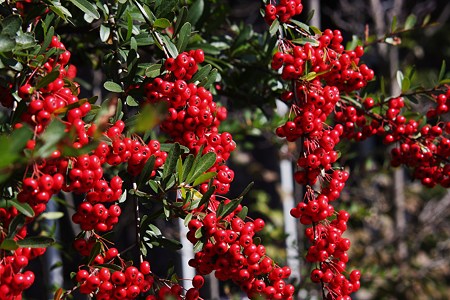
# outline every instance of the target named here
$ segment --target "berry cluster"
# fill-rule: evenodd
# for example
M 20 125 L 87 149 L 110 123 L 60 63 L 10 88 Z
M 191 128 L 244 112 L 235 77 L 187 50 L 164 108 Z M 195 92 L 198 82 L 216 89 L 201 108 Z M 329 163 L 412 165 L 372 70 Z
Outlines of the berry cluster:
M 208 171 L 217 171 L 219 175 L 214 182 L 217 193 L 222 194 L 227 193 L 234 175 L 224 164 L 236 146 L 229 132 L 219 133 L 218 129 L 220 122 L 226 119 L 227 113 L 226 108 L 217 106 L 210 91 L 192 82 L 187 82 L 198 69 L 197 63 L 203 62 L 204 55 L 202 50 L 193 50 L 179 54 L 176 58 L 168 58 L 165 63 L 166 73 L 161 77 L 156 78 L 144 87 L 148 102 L 152 103 L 159 102 L 165 102 L 168 106 L 168 116 L 161 124 L 161 129 L 170 136 L 171 140 L 189 148 L 193 154 L 198 154 L 201 149 L 203 154 L 213 151 L 216 155 L 216 164 Z
M 278 18 L 281 23 L 288 23 L 293 16 L 298 15 L 302 12 L 303 6 L 300 0 L 281 0 L 277 5 L 269 4 L 265 6 L 265 14 L 264 18 L 266 22 L 270 25 L 274 20 Z
M 306 43 L 302 46 L 293 46 L 290 41 L 281 40 L 279 47 L 280 51 L 274 54 L 271 65 L 274 70 L 281 70 L 281 78 L 291 84 L 290 89 L 281 94 L 281 99 L 291 107 L 287 122 L 276 129 L 276 134 L 291 142 L 298 141 L 301 148 L 294 179 L 299 184 L 305 186 L 304 200 L 291 210 L 291 215 L 299 219 L 302 224 L 312 226 L 306 229 L 306 234 L 311 242 L 306 259 L 317 266 L 311 273 L 312 281 L 321 283 L 327 299 L 343 299 L 359 289 L 359 276 L 352 275 L 351 281 L 345 278 L 347 258 L 347 251 L 350 246 L 349 240 L 341 236 L 347 228 L 348 213 L 341 210 L 338 214 L 330 203 L 338 199 L 348 177 L 348 173 L 333 166 L 339 157 L 335 148 L 348 130 L 349 125 L 358 120 L 355 108 L 347 104 L 341 99 L 341 95 L 361 89 L 374 77 L 374 73 L 365 65 L 360 63 L 360 58 L 363 54 L 363 48 L 358 46 L 353 50 L 344 50 L 342 43 L 343 39 L 340 31 L 327 29 L 320 35 L 313 37 L 317 43 Z M 326 123 L 329 117 L 334 113 L 344 121 L 332 126 Z
M 215 213 L 209 213 L 202 219 L 192 219 L 188 225 L 189 229 L 188 238 L 192 243 L 204 242 L 203 249 L 195 254 L 194 258 L 189 263 L 201 275 L 205 275 L 215 271 L 215 276 L 220 280 L 231 280 L 240 286 L 250 298 L 262 297 L 266 299 L 293 299 L 294 287 L 284 281 L 292 273 L 288 267 L 278 267 L 265 253 L 265 246 L 254 244 L 254 235 L 265 227 L 262 219 L 246 222 L 234 214 L 239 212 L 239 207 L 225 219 L 218 218 Z M 200 232 L 202 237 L 198 238 Z

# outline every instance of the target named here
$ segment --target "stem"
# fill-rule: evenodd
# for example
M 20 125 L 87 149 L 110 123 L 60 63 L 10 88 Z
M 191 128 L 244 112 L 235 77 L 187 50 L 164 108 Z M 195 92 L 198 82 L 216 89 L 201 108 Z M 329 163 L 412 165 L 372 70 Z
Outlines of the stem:
M 136 243 L 138 247 L 140 264 L 141 263 L 142 263 L 144 259 L 141 251 L 140 250 L 141 241 L 140 224 L 141 218 L 140 220 L 140 215 L 138 198 L 135 194 L 133 197 L 135 212 L 135 216 L 136 236 Z M 133 187 L 134 191 L 137 191 L 137 186 L 136 182 L 133 182 Z

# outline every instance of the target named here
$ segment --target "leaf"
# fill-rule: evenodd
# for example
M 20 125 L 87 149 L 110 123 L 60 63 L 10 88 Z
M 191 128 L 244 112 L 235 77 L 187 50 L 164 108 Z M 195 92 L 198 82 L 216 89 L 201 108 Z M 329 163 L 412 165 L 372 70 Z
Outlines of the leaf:
M 7 238 L 11 238 L 15 237 L 16 233 L 24 226 L 25 222 L 25 216 L 22 214 L 20 214 L 13 218 L 13 219 L 10 223 L 8 229 L 8 231 Z
M 184 51 L 185 50 L 187 46 L 191 35 L 191 31 L 192 25 L 189 23 L 185 23 L 180 30 L 179 36 L 177 42 L 177 48 L 180 53 Z
M 108 41 L 108 40 L 110 36 L 111 31 L 110 27 L 104 26 L 102 23 L 100 26 L 100 30 L 99 32 L 101 41 L 104 42 Z
M 250 182 L 247 186 L 240 194 L 238 197 L 239 198 L 243 197 L 250 191 L 254 184 L 254 182 Z
M 404 77 L 403 81 L 402 82 L 401 88 L 402 92 L 405 92 L 409 90 L 411 83 L 410 79 L 408 77 Z
M 247 216 L 248 212 L 248 208 L 247 206 L 243 206 L 241 211 L 239 212 L 237 216 L 241 219 L 244 220 L 245 220 L 245 219 Z
M 87 15 L 92 18 L 95 19 L 99 19 L 100 17 L 100 15 L 95 6 L 90 2 L 86 0 L 68 0 L 71 2 Z
M 104 84 L 104 88 L 109 91 L 112 92 L 120 93 L 124 91 L 123 90 L 122 87 L 118 84 L 112 81 L 106 81 Z
M 203 227 L 199 227 L 196 231 L 194 235 L 195 237 L 195 238 L 199 239 L 203 236 L 203 232 L 202 231 Z
M 13 50 L 16 44 L 15 39 L 12 38 L 6 35 L 0 35 L 0 53 L 5 52 L 9 52 Z
M 224 218 L 234 211 L 239 205 L 242 200 L 242 198 L 236 200 L 234 200 L 223 206 L 223 207 L 219 213 L 219 209 L 218 209 L 216 214 L 218 218 Z M 220 206 L 219 207 L 220 209 Z
M 12 251 L 17 249 L 19 248 L 19 244 L 18 246 L 17 242 L 10 238 L 7 238 L 3 240 L 3 241 L 0 245 L 0 249 L 8 250 Z
M 216 189 L 216 188 L 213 184 L 203 195 L 198 204 L 198 208 L 199 207 L 205 204 L 209 203 L 209 201 L 211 197 L 214 193 Z
M 187 16 L 188 12 L 188 10 L 186 6 L 183 6 L 180 10 L 180 11 L 176 19 L 175 25 L 174 28 L 174 35 L 176 35 L 181 27 L 179 27 L 183 24 L 185 24 L 185 20 Z
M 65 124 L 58 120 L 59 119 L 54 119 L 48 126 L 40 137 L 40 138 L 44 143 L 36 152 L 37 157 L 42 157 L 44 158 L 50 155 L 54 150 L 59 142 L 66 134 L 65 130 L 66 128 Z
M 21 247 L 40 248 L 45 248 L 51 246 L 55 241 L 54 239 L 50 237 L 41 236 L 37 236 L 35 237 L 26 237 L 25 239 L 17 241 L 17 244 Z
M 153 64 L 146 68 L 145 73 L 146 76 L 151 78 L 155 78 L 161 74 L 161 70 L 162 64 Z
M 178 56 L 178 51 L 176 47 L 168 36 L 164 35 L 161 35 L 161 37 L 164 43 L 165 47 L 169 53 L 171 57 L 175 57 L 174 58 Z M 161 50 L 163 46 L 164 45 L 161 45 Z
M 128 106 L 135 107 L 139 106 L 139 104 L 135 99 L 135 98 L 129 95 L 128 95 L 126 99 L 126 103 Z
M 190 82 L 194 83 L 198 81 L 199 82 L 200 82 L 206 78 L 209 74 L 211 72 L 212 66 L 209 64 L 200 68 L 191 79 Z
M 20 30 L 21 28 L 22 23 L 21 18 L 17 15 L 10 15 L 2 20 L 0 26 L 1 24 L 1 34 L 4 35 L 11 37 L 15 37 Z
M 393 16 L 392 22 L 391 25 L 391 34 L 393 31 L 394 33 L 397 28 L 397 20 L 398 22 L 397 16 Z
M 292 40 L 292 44 L 293 43 L 301 45 L 306 45 L 304 44 L 309 43 L 314 47 L 319 45 L 319 42 L 316 40 L 311 38 L 303 37 L 304 38 L 299 38 Z
M 193 186 L 196 186 L 203 183 L 208 180 L 216 176 L 217 174 L 217 172 L 208 172 L 201 175 L 194 181 Z
M 443 80 L 446 73 L 446 61 L 444 60 L 443 59 L 439 74 L 438 78 L 438 82 L 441 82 Z
M 31 206 L 27 203 L 22 203 L 14 199 L 14 200 L 9 202 L 21 213 L 27 217 L 34 217 L 35 215 L 35 214 Z
M 40 79 L 35 88 L 38 89 L 45 87 L 49 84 L 56 80 L 59 76 L 59 71 L 56 71 L 56 70 L 49 73 L 41 79 Z
M 197 244 L 195 244 L 193 249 L 194 253 L 196 253 L 202 250 L 204 246 L 204 242 L 200 240 L 195 243 Z
M 54 28 L 52 25 L 48 30 L 46 34 L 43 42 L 41 46 L 41 48 L 38 54 L 41 54 L 45 52 L 49 46 L 51 42 L 54 35 Z
M 407 30 L 411 29 L 415 26 L 417 21 L 417 17 L 413 14 L 410 14 L 407 18 L 405 22 L 404 29 Z
M 171 24 L 169 20 L 165 18 L 158 18 L 160 19 L 156 19 L 153 24 L 153 27 L 164 29 L 170 26 Z
M 194 156 L 193 154 L 189 154 L 186 158 L 183 165 L 182 170 L 180 183 L 185 182 L 186 179 L 192 168 L 194 160 Z
M 190 183 L 194 182 L 198 177 L 209 169 L 213 166 L 216 160 L 216 154 L 212 152 L 209 152 L 199 158 L 197 163 L 195 163 L 189 175 L 188 174 L 187 182 Z
M 199 86 L 202 86 L 206 88 L 207 90 L 216 80 L 218 75 L 218 71 L 215 67 L 210 73 L 207 78 L 200 82 Z
M 137 186 L 139 190 L 150 178 L 150 176 L 154 168 L 155 160 L 156 162 L 156 158 L 153 154 L 147 161 L 144 166 L 144 167 L 139 176 L 137 182 Z
M 169 152 L 166 160 L 164 165 L 162 177 L 163 179 L 166 178 L 174 173 L 176 168 L 177 160 L 181 153 L 180 148 L 180 144 L 178 143 L 174 143 L 173 147 L 170 152 Z
M 277 19 L 275 19 L 272 23 L 269 29 L 269 32 L 271 36 L 273 36 L 278 32 L 280 25 L 279 20 Z
M 101 243 L 97 241 L 94 245 L 91 251 L 90 252 L 88 260 L 88 265 L 92 264 L 92 263 L 97 255 L 101 252 Z
M 54 212 L 46 212 L 42 213 L 39 217 L 43 219 L 49 220 L 53 220 L 60 219 L 65 215 L 63 214 L 65 213 L 56 211 Z
M 188 11 L 186 22 L 188 22 L 194 25 L 196 24 L 202 15 L 203 14 L 204 6 L 204 1 L 202 0 L 196 0 L 191 6 Z
M 55 5 L 49 7 L 51 10 L 62 19 L 66 22 L 69 17 L 72 17 L 72 15 L 68 9 L 63 6 L 58 2 L 51 2 Z
M 29 140 L 33 137 L 33 132 L 30 127 L 26 126 L 24 126 L 20 128 L 13 131 L 10 136 L 10 140 L 9 149 L 16 152 L 23 149 L 26 145 Z

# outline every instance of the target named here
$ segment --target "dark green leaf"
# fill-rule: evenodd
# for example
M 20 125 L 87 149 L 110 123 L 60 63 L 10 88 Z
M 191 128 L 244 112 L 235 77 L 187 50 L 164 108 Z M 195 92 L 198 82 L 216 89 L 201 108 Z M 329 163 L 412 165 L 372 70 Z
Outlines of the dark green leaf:
M 108 81 L 104 83 L 104 88 L 109 91 L 112 92 L 120 93 L 124 91 L 123 90 L 122 87 L 118 84 L 112 81 Z
M 217 188 L 213 185 L 210 186 L 208 190 L 204 193 L 198 205 L 198 207 L 199 207 L 205 204 L 209 203 L 209 201 L 211 197 L 214 193 L 216 189 Z
M 90 252 L 88 261 L 88 265 L 92 264 L 92 263 L 97 255 L 101 252 L 101 243 L 97 241 L 94 245 L 91 251 Z
M 199 86 L 202 86 L 206 88 L 207 89 L 216 81 L 218 73 L 218 71 L 215 67 L 210 73 L 207 78 L 208 79 L 205 79 L 201 82 L 200 82 Z
M 242 198 L 236 200 L 234 200 L 223 206 L 223 208 L 219 213 L 219 209 L 217 210 L 217 214 L 216 214 L 218 218 L 223 218 L 227 216 L 235 210 L 239 205 L 242 200 Z
M 40 79 L 35 88 L 38 89 L 45 87 L 49 84 L 56 80 L 59 76 L 59 71 L 55 70 L 47 74 L 47 75 Z
M 175 143 L 172 148 L 169 152 L 166 161 L 164 165 L 162 179 L 166 178 L 174 173 L 175 171 L 178 158 L 181 154 L 180 145 L 179 143 Z
M 204 1 L 202 0 L 196 0 L 191 6 L 188 11 L 187 17 L 186 21 L 194 25 L 196 24 L 202 15 L 203 14 L 204 6 Z
M 241 211 L 239 212 L 237 216 L 241 219 L 244 220 L 245 220 L 245 219 L 247 216 L 248 212 L 248 208 L 247 206 L 243 206 Z
M 15 130 L 11 133 L 10 140 L 10 144 L 9 149 L 16 152 L 22 150 L 26 145 L 29 139 L 30 140 L 33 136 L 33 132 L 30 127 L 26 126 L 24 126 L 20 128 Z
M 15 237 L 16 233 L 25 225 L 25 216 L 22 214 L 20 214 L 13 218 L 13 219 L 9 225 L 8 230 L 7 238 L 11 238 Z
M 22 22 L 20 17 L 17 15 L 9 15 L 8 17 L 4 18 L 1 22 L 1 32 L 0 34 L 3 35 L 11 37 L 15 37 L 19 31 L 20 31 Z
M 17 249 L 19 248 L 19 244 L 18 246 L 17 242 L 10 238 L 6 238 L 8 239 L 4 239 L 3 241 L 0 245 L 0 249 L 8 250 L 12 251 Z
M 183 165 L 182 170 L 181 178 L 180 183 L 185 181 L 192 168 L 194 160 L 194 156 L 193 154 L 189 154 L 186 158 Z
M 54 239 L 50 237 L 41 236 L 37 236 L 35 237 L 27 237 L 22 240 L 20 240 L 16 243 L 21 247 L 40 248 L 45 248 L 51 246 L 55 241 Z
M 95 19 L 99 19 L 100 17 L 100 15 L 95 6 L 90 2 L 86 0 L 68 0 L 71 2 L 87 15 L 92 18 Z
M 186 48 L 188 44 L 191 34 L 191 29 L 192 27 L 190 23 L 185 23 L 182 27 L 180 31 L 179 36 L 177 42 L 177 48 L 180 53 L 184 51 Z
M 159 18 L 164 17 L 168 17 L 171 12 L 172 12 L 174 8 L 178 6 L 178 0 L 163 0 L 162 2 L 161 0 L 161 5 L 158 6 L 156 10 L 155 15 Z
M 139 176 L 137 182 L 137 186 L 139 190 L 150 178 L 150 176 L 154 168 L 154 165 L 156 158 L 153 154 L 147 161 L 145 164 L 143 169 Z
M 206 78 L 209 74 L 211 72 L 212 66 L 209 64 L 200 68 L 191 79 L 190 82 L 196 83 L 194 82 L 200 82 Z
M 198 177 L 209 169 L 213 166 L 216 160 L 216 154 L 212 152 L 209 152 L 199 158 L 197 163 L 195 163 L 191 171 L 188 176 L 187 181 L 189 183 L 191 183 L 195 181 Z
M 238 197 L 239 198 L 243 197 L 250 191 L 254 184 L 254 182 L 250 182 L 247 186 L 240 194 Z
M 38 54 L 41 54 L 45 52 L 49 46 L 51 42 L 54 35 L 54 28 L 52 25 L 48 30 L 46 34 L 43 42 L 41 46 L 41 48 Z
M 180 11 L 176 19 L 175 25 L 174 28 L 174 35 L 176 35 L 181 27 L 180 26 L 185 23 L 185 19 L 187 18 L 188 10 L 186 6 L 183 6 L 180 10 Z

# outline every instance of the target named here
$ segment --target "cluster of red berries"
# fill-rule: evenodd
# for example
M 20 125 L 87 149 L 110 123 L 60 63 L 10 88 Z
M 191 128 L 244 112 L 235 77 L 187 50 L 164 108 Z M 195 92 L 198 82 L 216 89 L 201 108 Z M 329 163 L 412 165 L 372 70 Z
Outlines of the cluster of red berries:
M 34 273 L 30 271 L 24 271 L 23 269 L 27 266 L 29 261 L 41 255 L 45 252 L 45 248 L 17 248 L 12 255 L 4 257 L 0 259 L 0 298 L 6 300 L 19 300 L 23 291 L 27 289 L 34 283 L 35 277 Z
M 189 83 L 187 81 L 198 69 L 197 63 L 203 62 L 204 58 L 203 51 L 199 49 L 181 53 L 175 58 L 168 58 L 165 63 L 166 73 L 161 77 L 156 78 L 144 87 L 148 102 L 152 103 L 159 102 L 164 102 L 168 104 L 168 116 L 161 124 L 161 129 L 170 136 L 173 142 L 177 142 L 189 148 L 193 154 L 198 154 L 202 148 L 202 154 L 212 152 L 216 153 L 216 164 L 208 171 L 216 171 L 222 174 L 215 179 L 216 193 L 223 194 L 228 193 L 229 185 L 233 179 L 234 173 L 226 171 L 225 163 L 236 146 L 230 133 L 219 133 L 218 128 L 220 124 L 227 117 L 227 110 L 223 107 L 218 107 L 214 101 L 211 92 L 207 89 L 193 82 Z M 179 73 L 179 69 L 188 71 Z
M 145 293 L 149 291 L 153 285 L 154 279 L 151 273 L 150 263 L 147 261 L 142 261 L 139 268 L 132 266 L 126 266 L 119 254 L 116 248 L 110 248 L 96 256 L 91 264 L 87 266 L 81 266 L 74 278 L 79 286 L 80 293 L 95 296 L 96 299 L 136 299 L 141 293 Z M 75 240 L 75 246 L 77 250 L 89 255 L 89 252 L 93 249 L 92 245 L 96 243 L 96 239 L 90 239 L 87 241 L 82 238 Z M 119 270 L 106 268 L 107 265 L 115 262 L 116 259 L 123 267 Z
M 270 25 L 274 20 L 278 18 L 281 23 L 288 23 L 293 16 L 298 15 L 302 12 L 303 6 L 300 0 L 281 0 L 277 5 L 269 4 L 265 5 L 265 14 L 264 18 L 266 22 Z
M 302 46 L 292 46 L 292 41 L 281 40 L 279 47 L 280 51 L 274 54 L 271 65 L 274 70 L 281 69 L 281 78 L 291 83 L 291 88 L 281 95 L 281 99 L 291 107 L 288 121 L 276 129 L 276 134 L 291 142 L 301 141 L 301 152 L 297 161 L 297 169 L 293 177 L 297 183 L 306 187 L 305 198 L 290 211 L 292 216 L 299 219 L 302 224 L 313 226 L 306 229 L 311 245 L 308 250 L 307 260 L 319 266 L 310 274 L 313 282 L 321 282 L 327 299 L 344 299 L 359 288 L 359 280 L 348 280 L 344 275 L 348 258 L 347 251 L 350 246 L 349 240 L 341 237 L 347 227 L 348 213 L 339 212 L 336 219 L 329 221 L 336 216 L 335 208 L 329 203 L 338 199 L 348 177 L 348 173 L 332 167 L 339 157 L 335 147 L 346 134 L 350 132 L 350 124 L 358 121 L 357 110 L 352 106 L 348 105 L 341 100 L 341 94 L 362 89 L 374 76 L 373 71 L 359 61 L 364 52 L 362 46 L 357 46 L 353 51 L 344 50 L 342 35 L 340 31 L 327 29 L 322 34 L 313 37 L 318 43 L 307 43 Z M 326 124 L 329 116 L 335 113 L 341 121 L 333 126 Z
M 262 297 L 266 299 L 293 299 L 294 287 L 284 281 L 291 273 L 288 267 L 278 267 L 266 254 L 265 246 L 254 244 L 254 234 L 264 228 L 264 222 L 261 218 L 247 223 L 237 216 L 232 215 L 225 219 L 217 218 L 216 213 L 210 212 L 202 219 L 192 219 L 188 225 L 189 229 L 188 238 L 192 243 L 204 242 L 204 246 L 189 263 L 201 275 L 205 275 L 215 271 L 215 276 L 220 280 L 231 280 L 240 286 L 250 298 Z M 198 232 L 202 232 L 199 238 Z

